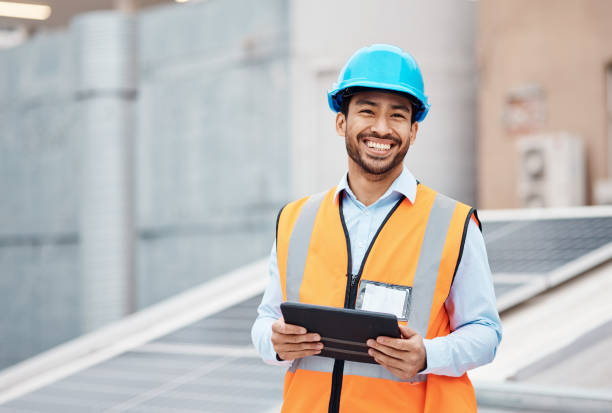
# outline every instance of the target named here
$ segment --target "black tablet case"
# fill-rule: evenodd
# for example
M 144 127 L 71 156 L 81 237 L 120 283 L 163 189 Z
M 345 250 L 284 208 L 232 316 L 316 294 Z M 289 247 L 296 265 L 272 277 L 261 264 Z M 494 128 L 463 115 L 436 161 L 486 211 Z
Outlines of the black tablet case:
M 292 302 L 281 303 L 281 312 L 286 323 L 292 324 L 304 327 L 310 332 L 318 333 L 321 337 L 324 348 L 318 356 L 368 363 L 376 363 L 374 359 L 367 354 L 369 347 L 365 344 L 368 339 L 383 336 L 399 338 L 400 333 L 396 316 L 392 314 L 305 304 Z

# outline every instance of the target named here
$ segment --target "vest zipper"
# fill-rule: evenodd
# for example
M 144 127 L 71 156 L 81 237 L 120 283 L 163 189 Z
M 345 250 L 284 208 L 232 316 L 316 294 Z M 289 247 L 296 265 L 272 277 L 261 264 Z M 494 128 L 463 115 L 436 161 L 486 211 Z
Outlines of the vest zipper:
M 367 259 L 371 249 L 381 230 L 391 216 L 406 197 L 402 196 L 400 198 L 387 215 L 377 230 L 364 255 L 359 270 L 357 274 L 352 274 L 352 261 L 350 240 L 342 209 L 344 193 L 339 194 L 339 195 L 339 209 L 340 217 L 346 241 L 348 261 L 347 266 L 347 281 L 345 295 L 344 308 L 353 309 L 355 308 L 357 292 L 360 279 Z M 344 366 L 344 360 L 340 360 L 336 359 L 334 363 L 328 413 L 339 413 Z

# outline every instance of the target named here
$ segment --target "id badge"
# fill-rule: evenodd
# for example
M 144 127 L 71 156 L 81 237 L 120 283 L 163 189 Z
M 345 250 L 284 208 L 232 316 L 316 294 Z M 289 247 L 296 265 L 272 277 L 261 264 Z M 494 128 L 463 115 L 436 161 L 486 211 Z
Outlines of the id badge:
M 361 280 L 356 300 L 356 309 L 394 314 L 400 321 L 407 321 L 410 308 L 411 294 L 412 287 L 400 285 L 388 284 L 380 282 L 365 280 Z

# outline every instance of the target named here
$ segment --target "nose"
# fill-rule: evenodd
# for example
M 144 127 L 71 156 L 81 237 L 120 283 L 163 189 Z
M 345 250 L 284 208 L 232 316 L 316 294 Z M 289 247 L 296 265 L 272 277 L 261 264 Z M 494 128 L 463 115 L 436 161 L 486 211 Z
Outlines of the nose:
M 374 121 L 374 122 L 371 127 L 372 131 L 377 133 L 381 137 L 391 133 L 392 132 L 391 127 L 389 123 L 387 118 L 384 116 L 377 116 Z

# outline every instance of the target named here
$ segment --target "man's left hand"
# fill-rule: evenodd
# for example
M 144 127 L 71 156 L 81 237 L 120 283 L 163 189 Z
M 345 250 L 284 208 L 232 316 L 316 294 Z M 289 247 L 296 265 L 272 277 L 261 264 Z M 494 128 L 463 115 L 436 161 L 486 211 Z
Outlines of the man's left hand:
M 423 338 L 413 330 L 403 325 L 399 325 L 402 338 L 395 338 L 380 336 L 376 340 L 370 339 L 366 343 L 370 348 L 368 352 L 376 361 L 400 379 L 410 379 L 426 367 L 426 350 L 423 342 Z

